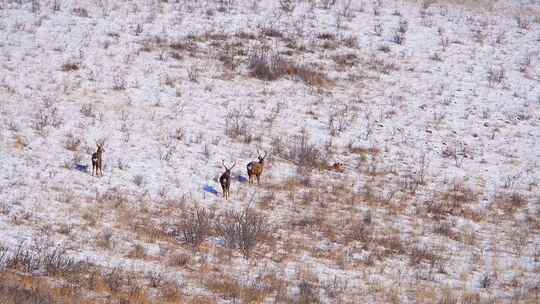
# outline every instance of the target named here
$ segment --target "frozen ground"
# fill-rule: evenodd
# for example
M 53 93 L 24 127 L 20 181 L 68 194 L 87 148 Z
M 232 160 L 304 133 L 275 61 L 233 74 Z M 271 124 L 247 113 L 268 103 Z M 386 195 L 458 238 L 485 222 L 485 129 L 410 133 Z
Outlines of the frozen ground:
M 329 303 L 538 303 L 540 295 L 540 3 L 533 1 L 336 1 L 204 0 L 198 1 L 0 1 L 0 246 L 4 262 L 21 246 L 37 255 L 57 247 L 76 261 L 84 261 L 103 270 L 117 269 L 135 274 L 137 283 L 125 279 L 119 288 L 91 288 L 66 300 L 151 302 L 224 303 L 244 302 Z M 243 212 L 246 208 L 263 219 L 263 231 L 248 259 L 227 243 L 217 226 L 228 219 L 226 211 Z M 198 247 L 185 242 L 186 220 L 196 206 L 209 212 L 209 227 Z M 39 268 L 28 270 L 4 263 L 2 277 L 27 276 L 62 289 L 69 279 Z M 257 149 L 269 154 L 260 187 L 246 183 L 245 165 L 257 157 Z M 222 200 L 218 177 L 223 171 L 221 162 L 236 163 L 230 201 Z M 103 178 L 91 177 L 90 156 L 99 140 L 105 142 Z M 256 56 L 273 61 L 277 76 L 265 78 L 272 71 L 255 72 Z M 346 164 L 343 174 L 329 168 L 334 161 Z M 137 285 L 141 294 L 121 293 Z M 177 297 L 167 297 L 173 288 Z

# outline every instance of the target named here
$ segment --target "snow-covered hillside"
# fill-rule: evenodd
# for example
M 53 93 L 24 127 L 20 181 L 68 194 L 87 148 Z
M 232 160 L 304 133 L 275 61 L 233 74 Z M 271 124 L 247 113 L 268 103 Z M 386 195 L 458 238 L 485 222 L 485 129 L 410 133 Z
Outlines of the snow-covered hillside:
M 291 0 L 7 1 L 0 1 L 0 303 L 72 303 L 538 303 L 540 296 L 540 5 L 536 0 L 433 1 Z M 246 164 L 257 159 L 257 151 L 268 154 L 260 185 L 248 183 Z M 224 200 L 218 178 L 224 172 L 223 163 L 235 163 L 230 200 Z M 98 142 L 104 143 L 104 177 L 92 176 L 91 156 Z M 343 162 L 343 173 L 331 166 Z

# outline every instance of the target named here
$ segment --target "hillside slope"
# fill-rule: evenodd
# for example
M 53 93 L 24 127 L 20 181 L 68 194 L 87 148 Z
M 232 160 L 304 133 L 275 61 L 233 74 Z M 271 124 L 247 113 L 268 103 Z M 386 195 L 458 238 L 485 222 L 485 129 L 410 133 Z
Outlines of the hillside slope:
M 0 1 L 0 272 L 0 302 L 11 303 L 26 296 L 29 302 L 254 303 L 536 303 L 540 294 L 540 5 L 535 1 L 275 1 L 265 0 L 198 1 Z M 268 154 L 260 186 L 247 182 L 246 164 L 256 159 L 257 151 Z M 235 163 L 230 201 L 223 200 L 218 179 L 223 171 L 222 163 Z M 98 142 L 104 142 L 104 177 L 92 177 L 90 158 Z M 345 164 L 343 173 L 331 167 L 336 161 Z

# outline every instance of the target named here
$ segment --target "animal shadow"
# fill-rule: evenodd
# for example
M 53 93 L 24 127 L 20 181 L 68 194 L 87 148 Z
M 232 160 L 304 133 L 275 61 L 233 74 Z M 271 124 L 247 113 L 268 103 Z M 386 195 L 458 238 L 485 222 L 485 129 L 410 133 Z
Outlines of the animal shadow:
M 75 164 L 75 169 L 81 172 L 88 173 L 88 165 Z
M 205 192 L 213 194 L 217 196 L 218 195 L 218 191 L 213 187 L 209 185 L 205 185 L 203 189 Z
M 237 180 L 239 181 L 237 182 L 244 183 L 248 182 L 248 179 L 245 177 L 241 175 L 238 175 Z

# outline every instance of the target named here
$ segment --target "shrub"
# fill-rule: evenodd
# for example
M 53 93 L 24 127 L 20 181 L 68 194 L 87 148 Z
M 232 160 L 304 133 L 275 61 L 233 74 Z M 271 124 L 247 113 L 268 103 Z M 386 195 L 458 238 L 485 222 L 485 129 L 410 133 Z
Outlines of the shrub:
M 309 135 L 305 129 L 301 129 L 300 135 L 296 136 L 292 139 L 291 144 L 288 148 L 287 154 L 283 156 L 299 166 L 310 168 L 322 167 L 326 167 L 326 163 L 323 159 L 323 156 L 321 151 L 316 145 L 309 142 Z
M 81 143 L 81 139 L 77 137 L 75 137 L 72 133 L 68 133 L 66 136 L 65 145 L 64 145 L 67 150 L 74 151 L 78 151 L 80 147 Z
M 211 230 L 211 221 L 214 217 L 214 213 L 202 207 L 195 207 L 190 210 L 187 210 L 180 223 L 177 225 L 175 234 L 185 243 L 190 245 L 194 247 L 199 247 L 206 239 L 209 235 Z
M 261 49 L 250 54 L 248 61 L 248 67 L 250 76 L 263 80 L 269 81 L 273 81 L 284 77 L 289 76 L 302 81 L 308 85 L 318 87 L 323 87 L 332 83 L 323 73 L 322 73 L 307 65 L 299 65 L 286 60 L 279 54 L 270 52 L 269 50 Z
M 299 292 L 298 304 L 307 304 L 320 303 L 319 290 L 311 283 L 305 280 L 302 280 L 298 286 Z
M 397 44 L 402 45 L 405 41 L 405 33 L 401 32 L 398 30 L 396 30 L 393 34 L 391 38 L 392 42 L 396 43 Z
M 267 234 L 268 224 L 265 217 L 248 208 L 247 208 L 242 211 L 228 211 L 220 215 L 215 228 L 218 235 L 224 239 L 227 247 L 232 248 L 238 248 L 246 259 L 250 257 L 252 251 L 263 238 Z
M 492 87 L 495 85 L 502 83 L 506 76 L 505 77 L 505 72 L 504 68 L 500 67 L 499 68 L 491 67 L 488 71 L 488 82 L 490 87 Z
M 67 72 L 75 71 L 79 70 L 80 67 L 78 63 L 66 63 L 62 65 L 62 71 Z

